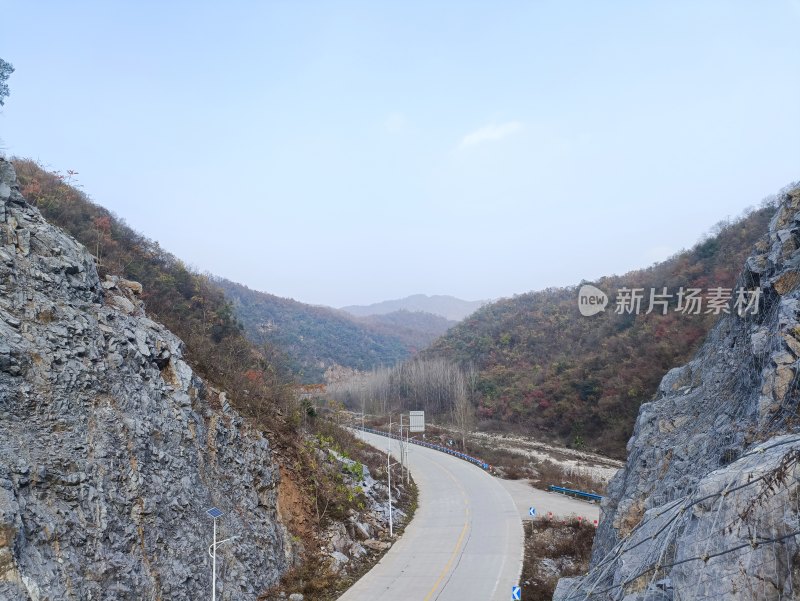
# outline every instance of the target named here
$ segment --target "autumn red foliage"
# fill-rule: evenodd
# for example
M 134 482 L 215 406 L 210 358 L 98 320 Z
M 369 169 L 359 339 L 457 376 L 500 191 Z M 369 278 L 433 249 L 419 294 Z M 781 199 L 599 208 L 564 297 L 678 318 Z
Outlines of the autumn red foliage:
M 579 313 L 577 303 L 578 287 L 548 289 L 507 298 L 484 306 L 437 341 L 423 356 L 444 356 L 455 361 L 477 365 L 480 371 L 478 416 L 484 428 L 510 429 L 537 435 L 576 447 L 584 446 L 622 459 L 640 404 L 652 397 L 665 372 L 689 360 L 719 317 L 713 314 L 688 315 L 675 310 L 677 299 L 672 299 L 667 316 L 656 311 L 645 315 L 648 300 L 646 295 L 640 314 L 616 314 L 613 302 L 603 313 L 586 318 Z M 704 241 L 662 263 L 621 276 L 606 277 L 592 283 L 612 297 L 622 287 L 677 291 L 681 288 L 733 287 L 745 260 L 766 228 L 774 207 L 765 206 L 736 221 L 720 223 Z

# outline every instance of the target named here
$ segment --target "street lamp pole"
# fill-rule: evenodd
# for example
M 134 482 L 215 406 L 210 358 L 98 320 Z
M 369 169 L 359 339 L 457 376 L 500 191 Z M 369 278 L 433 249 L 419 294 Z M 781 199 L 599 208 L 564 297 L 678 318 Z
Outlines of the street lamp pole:
M 403 414 L 401 411 L 400 415 L 399 436 L 400 455 L 401 473 L 401 480 L 402 482 L 405 464 L 404 459 L 403 431 Z
M 388 503 L 389 529 L 390 537 L 393 536 L 393 511 L 392 500 L 391 477 L 391 468 L 396 465 L 402 465 L 401 461 L 392 463 L 391 458 L 392 432 L 392 417 L 389 413 L 389 423 L 387 449 L 387 468 L 388 490 Z M 402 459 L 403 449 L 402 429 L 399 438 L 399 446 L 401 457 Z M 401 483 L 403 478 L 403 474 L 401 470 Z
M 213 520 L 213 531 L 212 554 L 212 601 L 216 601 L 216 549 L 217 545 L 216 540 L 216 526 L 217 520 L 215 517 Z
M 410 427 L 410 417 L 409 420 L 409 427 L 406 433 L 406 445 L 405 449 L 406 455 L 406 483 L 408 486 L 410 479 L 410 467 L 408 453 L 410 449 L 409 445 Z
M 363 389 L 363 383 L 362 385 L 361 394 L 362 408 L 362 412 L 361 421 L 362 431 L 364 430 L 365 404 L 366 406 L 365 393 Z
M 389 525 L 390 537 L 394 536 L 393 535 L 393 526 L 392 503 L 391 478 L 391 438 L 388 439 L 387 460 L 388 486 L 388 494 L 389 516 Z
M 390 537 L 393 536 L 392 494 L 391 487 L 391 449 L 392 419 L 391 412 L 389 415 L 389 434 L 387 446 L 387 467 L 388 489 L 389 520 Z
M 215 507 L 213 507 L 206 512 L 213 520 L 213 536 L 212 543 L 209 547 L 208 552 L 212 560 L 212 593 L 211 597 L 212 601 L 216 601 L 216 548 L 226 542 L 239 538 L 235 536 L 224 539 L 218 542 L 216 537 L 217 527 L 217 519 L 223 515 L 222 511 Z

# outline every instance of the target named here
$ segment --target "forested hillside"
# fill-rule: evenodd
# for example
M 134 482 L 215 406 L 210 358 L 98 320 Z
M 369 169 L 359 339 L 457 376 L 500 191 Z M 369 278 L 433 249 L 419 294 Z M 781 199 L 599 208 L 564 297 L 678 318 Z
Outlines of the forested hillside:
M 86 195 L 70 183 L 73 174 L 49 173 L 33 161 L 16 159 L 14 163 L 23 196 L 41 211 L 46 219 L 66 231 L 90 250 L 98 258 L 98 270 L 101 277 L 109 273 L 142 283 L 142 295 L 148 314 L 178 335 L 187 346 L 187 356 L 193 368 L 211 383 L 236 395 L 234 399 L 238 406 L 256 412 L 276 406 L 286 409 L 290 400 L 291 375 L 282 365 L 285 361 L 274 347 L 263 345 L 258 349 L 245 337 L 221 289 L 207 278 L 190 270 L 178 259 L 161 248 L 159 244 L 134 231 L 104 208 L 90 201 Z
M 367 370 L 382 365 L 392 365 L 410 356 L 410 349 L 396 335 L 370 327 L 339 311 L 325 307 L 314 306 L 250 289 L 246 286 L 220 278 L 216 281 L 231 301 L 236 316 L 243 324 L 248 337 L 257 345 L 275 345 L 287 354 L 292 369 L 303 382 L 320 382 L 326 368 L 334 364 L 360 370 Z
M 734 222 L 718 224 L 712 235 L 692 248 L 650 268 L 591 282 L 610 297 L 606 311 L 586 318 L 578 312 L 578 287 L 552 289 L 524 294 L 485 305 L 422 353 L 424 357 L 440 356 L 479 367 L 477 415 L 483 427 L 509 427 L 550 437 L 578 447 L 585 446 L 622 458 L 640 405 L 651 398 L 666 371 L 689 360 L 719 316 L 712 313 L 695 315 L 676 310 L 678 289 L 699 288 L 705 297 L 710 289 L 721 287 L 732 288 L 745 259 L 766 228 L 774 209 L 770 204 Z M 615 313 L 614 298 L 621 287 L 645 289 L 640 313 Z M 660 306 L 646 314 L 651 287 L 660 293 L 665 286 L 672 295 L 666 316 Z
M 367 324 L 373 329 L 386 335 L 398 337 L 409 350 L 413 352 L 426 348 L 437 338 L 444 334 L 448 329 L 458 323 L 435 314 L 419 311 L 398 310 L 390 313 L 371 315 L 357 319 L 361 322 Z

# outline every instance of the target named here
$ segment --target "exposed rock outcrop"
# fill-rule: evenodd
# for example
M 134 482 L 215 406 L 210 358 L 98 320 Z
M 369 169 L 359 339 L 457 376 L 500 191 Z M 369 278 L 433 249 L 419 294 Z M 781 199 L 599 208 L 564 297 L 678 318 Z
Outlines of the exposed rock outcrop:
M 758 311 L 735 310 L 721 319 L 693 361 L 666 374 L 653 401 L 642 405 L 628 451 L 627 466 L 613 479 L 603 506 L 589 575 L 582 578 L 560 580 L 554 599 L 688 600 L 693 599 L 796 599 L 800 593 L 800 508 L 797 503 L 800 449 L 800 421 L 798 417 L 798 375 L 800 371 L 800 187 L 784 194 L 767 236 L 747 262 L 737 286 L 757 293 Z
M 276 505 L 278 475 L 267 439 L 246 424 L 219 393 L 204 385 L 182 358 L 182 342 L 162 326 L 146 318 L 138 298 L 142 288 L 136 283 L 112 277 L 101 283 L 91 255 L 73 239 L 48 223 L 19 194 L 12 165 L 0 158 L 0 598 L 10 601 L 118 599 L 201 599 L 209 594 L 211 521 L 204 512 L 213 505 L 226 512 L 218 524 L 220 538 L 239 537 L 218 549 L 219 599 L 252 600 L 275 583 L 295 559 L 290 540 L 278 517 Z
M 388 485 L 374 479 L 367 466 L 344 456 L 329 448 L 325 460 L 337 466 L 344 485 L 361 496 L 363 507 L 361 511 L 350 510 L 346 521 L 332 523 L 323 534 L 322 539 L 324 551 L 331 560 L 330 567 L 334 573 L 360 569 L 359 561 L 373 552 L 382 552 L 390 547 L 388 504 Z M 409 503 L 409 488 L 401 482 L 392 485 L 394 498 L 393 517 L 395 528 L 399 530 L 406 525 L 409 516 L 400 506 Z M 374 540 L 373 536 L 384 540 Z

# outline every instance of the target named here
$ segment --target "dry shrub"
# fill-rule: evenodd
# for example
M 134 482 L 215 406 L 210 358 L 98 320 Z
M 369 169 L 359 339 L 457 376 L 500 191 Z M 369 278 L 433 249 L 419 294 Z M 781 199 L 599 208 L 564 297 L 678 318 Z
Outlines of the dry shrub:
M 350 431 L 328 420 L 316 418 L 308 421 L 309 431 L 313 434 L 329 438 L 333 441 L 333 448 L 347 457 L 355 459 L 367 466 L 373 475 L 385 467 L 386 455 L 358 438 Z
M 575 576 L 587 572 L 595 530 L 593 526 L 574 518 L 564 524 L 543 520 L 524 522 L 525 540 L 525 556 L 522 577 L 523 598 L 527 601 L 550 601 L 559 578 Z
M 550 485 L 561 486 L 602 495 L 605 491 L 606 483 L 595 478 L 587 470 L 579 469 L 570 469 L 550 461 L 540 461 L 535 463 L 535 467 L 537 474 L 532 480 L 532 484 L 538 488 L 545 489 Z

